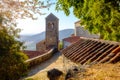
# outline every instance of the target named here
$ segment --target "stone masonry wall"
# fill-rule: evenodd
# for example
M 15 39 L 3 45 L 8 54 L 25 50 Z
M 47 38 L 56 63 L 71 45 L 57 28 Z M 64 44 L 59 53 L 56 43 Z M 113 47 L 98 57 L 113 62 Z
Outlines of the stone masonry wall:
M 92 38 L 99 39 L 99 35 L 95 34 L 93 34 L 89 33 L 89 31 L 84 29 L 84 27 L 80 25 L 80 21 L 76 21 L 78 22 L 75 22 L 75 36 L 85 37 L 90 38 Z
M 41 41 L 40 42 L 36 44 L 36 50 L 39 51 L 45 51 L 46 49 L 45 40 Z

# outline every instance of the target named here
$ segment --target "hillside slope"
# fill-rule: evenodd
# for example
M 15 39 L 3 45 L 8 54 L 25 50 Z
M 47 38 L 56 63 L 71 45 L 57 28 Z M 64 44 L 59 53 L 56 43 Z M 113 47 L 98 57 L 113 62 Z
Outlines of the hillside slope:
M 25 42 L 24 46 L 25 45 L 27 47 L 26 50 L 36 50 L 36 43 L 38 43 L 40 41 L 45 39 L 45 32 L 44 32 L 34 35 L 30 35 L 32 36 L 28 35 L 30 36 L 22 35 L 19 40 L 22 42 Z M 70 35 L 74 33 L 74 29 L 65 29 L 60 31 L 59 32 L 59 40 L 61 40 L 67 37 L 72 36 Z

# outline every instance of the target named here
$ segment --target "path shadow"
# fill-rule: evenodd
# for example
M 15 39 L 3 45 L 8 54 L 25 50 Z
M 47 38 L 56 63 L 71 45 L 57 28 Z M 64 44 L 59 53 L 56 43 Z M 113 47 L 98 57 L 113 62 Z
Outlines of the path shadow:
M 27 77 L 31 76 L 41 71 L 47 67 L 51 64 L 55 62 L 61 54 L 62 53 L 58 52 L 54 54 L 53 55 L 50 59 L 49 59 L 31 68 L 29 72 Z

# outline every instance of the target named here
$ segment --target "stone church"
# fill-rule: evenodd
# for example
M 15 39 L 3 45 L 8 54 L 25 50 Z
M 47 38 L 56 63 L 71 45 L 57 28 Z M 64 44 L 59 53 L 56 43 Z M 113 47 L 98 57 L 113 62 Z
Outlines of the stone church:
M 51 48 L 58 48 L 59 34 L 59 20 L 56 16 L 51 13 L 46 17 L 46 24 L 45 22 L 46 26 L 46 31 L 45 40 L 41 41 L 36 44 L 36 50 L 39 51 L 43 51 L 47 50 Z

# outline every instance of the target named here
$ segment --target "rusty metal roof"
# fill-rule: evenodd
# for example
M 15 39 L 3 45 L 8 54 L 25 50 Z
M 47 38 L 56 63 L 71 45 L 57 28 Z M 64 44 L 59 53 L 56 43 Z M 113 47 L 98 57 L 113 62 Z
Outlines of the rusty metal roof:
M 120 61 L 120 43 L 118 42 L 108 41 L 102 40 L 92 39 L 84 38 L 80 38 L 80 40 L 79 40 L 73 44 L 66 48 L 62 50 L 62 54 L 67 58 L 76 63 L 85 64 L 89 62 L 89 63 L 93 62 L 98 63 L 103 63 L 107 62 L 111 63 L 115 63 L 119 61 Z

